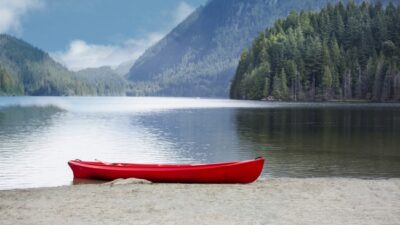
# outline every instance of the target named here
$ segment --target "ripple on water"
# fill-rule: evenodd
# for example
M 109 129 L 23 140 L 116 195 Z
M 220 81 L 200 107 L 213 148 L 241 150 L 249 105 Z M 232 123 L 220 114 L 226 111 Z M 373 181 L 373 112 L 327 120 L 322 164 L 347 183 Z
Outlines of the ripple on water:
M 72 174 L 66 162 L 71 159 L 115 161 L 153 163 L 200 163 L 248 159 L 263 155 L 267 159 L 262 178 L 277 177 L 355 177 L 366 178 L 400 177 L 400 119 L 400 104 L 272 103 L 253 101 L 243 101 L 208 99 L 174 98 L 142 98 L 48 97 L 38 98 L 32 97 L 10 98 L 0 97 L 0 189 L 63 185 L 72 183 Z

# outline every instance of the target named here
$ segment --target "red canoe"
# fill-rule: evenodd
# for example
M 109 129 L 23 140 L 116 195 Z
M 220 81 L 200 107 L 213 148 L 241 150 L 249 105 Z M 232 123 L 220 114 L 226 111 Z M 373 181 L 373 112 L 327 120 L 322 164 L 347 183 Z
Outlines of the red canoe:
M 117 163 L 90 162 L 86 161 L 74 160 L 69 161 L 68 163 L 72 170 L 75 178 L 110 180 L 121 178 L 134 178 L 145 179 L 154 182 L 166 182 L 189 183 L 250 183 L 255 181 L 260 176 L 264 163 L 264 158 L 257 158 L 253 160 L 206 164 L 185 164 L 181 165 L 165 164 L 139 164 Z

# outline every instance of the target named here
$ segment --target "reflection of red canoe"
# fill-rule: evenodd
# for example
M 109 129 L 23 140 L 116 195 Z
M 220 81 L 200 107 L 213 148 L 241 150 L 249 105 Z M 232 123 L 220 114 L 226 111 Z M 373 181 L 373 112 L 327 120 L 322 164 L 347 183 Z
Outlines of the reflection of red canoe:
M 145 179 L 154 182 L 167 182 L 190 183 L 250 183 L 256 180 L 259 176 L 262 170 L 264 163 L 264 158 L 257 158 L 253 160 L 220 163 L 208 164 L 185 164 L 181 165 L 163 164 L 138 164 L 116 163 L 91 162 L 76 160 L 71 160 L 68 163 L 72 170 L 75 178 L 95 179 L 108 180 L 113 180 L 119 178 L 134 178 Z

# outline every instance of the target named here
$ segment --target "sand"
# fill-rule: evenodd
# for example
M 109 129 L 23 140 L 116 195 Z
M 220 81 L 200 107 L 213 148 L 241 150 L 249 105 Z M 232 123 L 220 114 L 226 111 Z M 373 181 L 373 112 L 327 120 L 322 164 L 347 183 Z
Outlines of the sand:
M 246 185 L 169 184 L 156 184 L 121 182 L 115 182 L 111 184 L 96 184 L 30 189 L 0 191 L 0 224 L 4 225 L 13 224 L 39 224 L 43 225 L 64 224 L 194 224 L 329 224 L 375 225 L 379 224 L 392 225 L 400 225 L 400 179 L 376 180 L 368 180 L 337 178 L 313 178 L 307 179 L 277 178 Z

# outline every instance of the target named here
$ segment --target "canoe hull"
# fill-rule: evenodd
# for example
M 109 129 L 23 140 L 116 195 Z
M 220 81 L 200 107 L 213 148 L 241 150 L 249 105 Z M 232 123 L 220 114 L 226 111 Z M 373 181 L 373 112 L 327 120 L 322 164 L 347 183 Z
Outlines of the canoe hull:
M 140 164 L 133 164 L 119 163 L 107 164 L 99 162 L 88 162 L 77 160 L 71 160 L 68 163 L 72 170 L 75 178 L 91 179 L 112 180 L 120 178 L 134 178 L 145 179 L 154 182 L 161 182 L 166 183 L 170 182 L 179 183 L 250 183 L 255 181 L 260 175 L 262 171 L 264 163 L 264 158 L 256 158 L 258 159 L 243 161 L 211 164 L 181 165 Z

